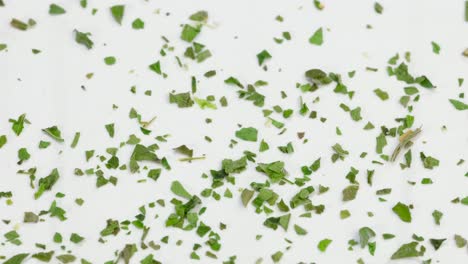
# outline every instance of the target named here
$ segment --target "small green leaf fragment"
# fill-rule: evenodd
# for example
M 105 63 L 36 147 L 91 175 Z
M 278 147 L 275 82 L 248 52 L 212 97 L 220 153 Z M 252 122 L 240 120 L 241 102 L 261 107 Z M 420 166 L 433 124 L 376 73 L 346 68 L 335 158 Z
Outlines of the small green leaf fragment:
M 56 4 L 52 3 L 51 5 L 50 3 L 49 10 L 49 14 L 54 15 L 59 15 L 64 14 L 66 13 L 65 9 L 60 6 Z
M 92 40 L 88 37 L 92 34 L 88 32 L 88 33 L 81 32 L 75 29 L 74 31 L 75 33 L 75 41 L 79 44 L 80 44 L 84 45 L 87 49 L 91 49 L 92 48 L 94 44 Z
M 417 250 L 418 242 L 409 242 L 411 243 L 403 244 L 391 257 L 392 260 L 406 258 L 423 256 L 425 251 L 425 249 L 422 245 L 419 250 L 420 251 Z
M 461 111 L 466 110 L 468 110 L 468 104 L 466 104 L 458 100 L 454 99 L 449 99 L 450 103 L 454 106 L 454 108 Z
M 257 58 L 259 66 L 262 66 L 263 62 L 268 59 L 272 58 L 272 57 L 268 51 L 266 50 L 265 50 L 261 51 L 261 52 L 257 54 Z
M 181 35 L 181 39 L 187 42 L 192 42 L 200 32 L 200 28 L 197 27 L 197 28 L 187 24 L 185 24 L 182 31 Z
M 75 148 L 77 145 L 79 141 L 80 137 L 80 132 L 76 132 L 73 139 L 71 146 L 71 148 Z
M 6 135 L 1 135 L 0 138 L 0 149 L 7 143 L 7 139 Z
M 175 194 L 179 196 L 187 199 L 191 199 L 192 197 L 192 196 L 183 186 L 179 181 L 173 181 L 171 185 L 171 191 Z
M 354 200 L 356 196 L 359 189 L 359 185 L 349 185 L 349 186 L 344 189 L 343 188 L 342 195 L 342 200 L 345 201 L 349 201 Z
M 105 57 L 104 60 L 105 64 L 111 66 L 109 65 L 114 65 L 116 62 L 116 58 L 112 56 L 107 56 L 109 57 Z
M 315 31 L 313 35 L 309 38 L 309 43 L 313 44 L 314 45 L 321 46 L 323 43 L 323 31 L 321 27 Z
M 437 43 L 433 41 L 431 42 L 432 48 L 433 53 L 438 54 L 440 54 L 440 49 L 441 49 L 439 44 L 437 44 Z
M 145 24 L 144 21 L 139 18 L 135 19 L 132 23 L 132 28 L 136 30 L 144 29 Z
M 332 240 L 326 238 L 326 239 L 321 240 L 318 244 L 318 248 L 321 252 L 325 252 L 328 246 L 331 244 Z
M 380 3 L 376 2 L 374 4 L 374 11 L 378 14 L 382 14 L 383 12 L 383 7 Z
M 18 254 L 14 256 L 13 256 L 4 262 L 2 263 L 5 264 L 19 264 L 23 263 L 23 261 L 30 255 L 26 253 L 20 253 L 22 254 Z
M 57 126 L 51 126 L 53 127 L 49 127 L 41 130 L 44 132 L 52 138 L 58 142 L 64 142 L 64 140 L 61 136 L 61 133 L 60 128 L 59 130 Z
M 250 141 L 255 142 L 257 141 L 258 132 L 256 128 L 250 127 L 246 127 L 248 128 L 242 128 L 234 133 L 236 137 L 246 141 Z
M 392 209 L 393 212 L 398 215 L 398 216 L 402 221 L 410 223 L 412 219 L 410 210 L 408 206 L 400 202 L 398 202 Z
M 115 5 L 110 8 L 111 13 L 114 19 L 117 23 L 121 25 L 125 10 L 125 6 L 123 5 Z

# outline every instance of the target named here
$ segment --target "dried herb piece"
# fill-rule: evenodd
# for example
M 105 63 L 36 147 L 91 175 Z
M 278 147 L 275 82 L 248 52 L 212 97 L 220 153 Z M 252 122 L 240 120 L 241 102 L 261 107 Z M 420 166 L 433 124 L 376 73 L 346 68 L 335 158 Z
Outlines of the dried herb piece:
M 136 30 L 144 29 L 145 24 L 144 21 L 139 18 L 135 19 L 132 23 L 132 28 Z
M 349 201 L 354 200 L 356 196 L 359 189 L 359 185 L 349 185 L 349 186 L 344 189 L 343 188 L 342 195 L 342 200 L 345 201 Z
M 257 54 L 257 57 L 259 66 L 262 66 L 263 62 L 268 59 L 272 58 L 272 57 L 268 51 L 266 50 L 264 50 Z
M 75 29 L 74 31 L 75 33 L 75 41 L 79 44 L 80 44 L 84 45 L 87 49 L 91 49 L 92 48 L 94 44 L 92 40 L 88 37 L 92 34 L 88 32 L 88 33 L 81 32 Z
M 121 25 L 125 10 L 125 6 L 123 5 L 115 5 L 110 8 L 111 13 L 114 19 L 117 23 Z
M 66 10 L 60 6 L 56 4 L 52 3 L 51 5 L 50 3 L 49 10 L 49 14 L 54 15 L 58 15 L 65 14 L 66 12 Z
M 319 242 L 317 248 L 318 246 L 318 248 L 321 252 L 325 252 L 328 246 L 331 244 L 332 240 L 330 239 L 324 239 Z
M 57 126 L 51 126 L 53 127 L 49 127 L 41 130 L 44 132 L 52 138 L 58 142 L 64 142 L 64 140 L 61 136 L 61 132 L 58 128 Z
M 313 35 L 309 38 L 309 43 L 319 46 L 321 46 L 323 43 L 323 31 L 321 27 L 315 31 Z
M 393 152 L 391 157 L 390 159 L 392 162 L 395 161 L 399 154 L 402 149 L 407 148 L 408 148 L 413 144 L 412 139 L 414 139 L 421 131 L 420 127 L 415 130 L 409 130 L 403 134 L 399 137 L 399 143 L 398 145 Z
M 169 94 L 169 102 L 177 104 L 178 107 L 181 108 L 191 107 L 194 103 L 194 101 L 192 100 L 189 92 L 185 92 L 187 93 Z
M 425 250 L 424 246 L 420 246 L 420 247 L 419 251 L 417 248 L 418 244 L 418 242 L 409 242 L 411 243 L 404 244 L 395 252 L 392 254 L 391 259 L 394 260 L 398 259 L 416 257 L 423 256 L 425 252 Z
M 246 128 L 242 128 L 234 133 L 236 137 L 246 141 L 250 141 L 255 142 L 257 141 L 257 137 L 258 133 L 257 129 L 252 127 L 248 127 Z
M 449 99 L 450 103 L 454 106 L 454 108 L 461 111 L 466 110 L 468 110 L 468 104 L 466 104 L 458 100 L 454 99 Z
M 411 222 L 412 219 L 410 210 L 408 206 L 400 202 L 398 202 L 392 209 L 395 214 L 397 214 L 400 219 L 405 222 Z
M 189 18 L 190 20 L 200 22 L 206 22 L 208 19 L 208 12 L 203 10 L 202 10 L 192 14 Z
M 382 14 L 383 12 L 383 7 L 380 3 L 376 2 L 374 4 L 374 9 L 377 14 Z
M 17 29 L 23 31 L 27 30 L 29 26 L 28 25 L 28 24 L 15 18 L 13 18 L 10 23 L 10 24 L 12 27 Z
M 27 253 L 22 253 L 13 256 L 4 262 L 2 263 L 5 264 L 19 264 L 23 263 L 23 261 L 30 255 Z

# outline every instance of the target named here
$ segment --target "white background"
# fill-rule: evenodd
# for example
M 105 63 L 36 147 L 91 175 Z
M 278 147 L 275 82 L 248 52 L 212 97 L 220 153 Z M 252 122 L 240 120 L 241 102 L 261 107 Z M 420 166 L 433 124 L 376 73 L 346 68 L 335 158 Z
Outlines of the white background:
M 193 243 L 204 243 L 195 233 L 165 228 L 164 221 L 173 208 L 169 202 L 174 195 L 168 190 L 172 181 L 179 179 L 191 193 L 198 194 L 211 183 L 199 176 L 211 169 L 219 169 L 223 158 L 240 158 L 244 150 L 258 151 L 258 143 L 242 142 L 232 149 L 228 146 L 239 124 L 259 128 L 259 137 L 270 143 L 270 151 L 258 155 L 257 162 L 285 161 L 290 178 L 301 177 L 300 167 L 322 157 L 322 167 L 312 178 L 312 185 L 330 186 L 330 192 L 312 197 L 314 204 L 326 204 L 326 212 L 311 218 L 299 218 L 302 208 L 294 210 L 289 231 L 267 229 L 262 224 L 266 216 L 255 214 L 252 206 L 243 208 L 237 191 L 253 181 L 262 182 L 267 178 L 256 171 L 254 164 L 236 178 L 237 186 L 229 186 L 234 194 L 233 199 L 203 199 L 203 205 L 209 208 L 200 219 L 220 232 L 222 247 L 216 262 L 204 256 L 198 263 L 218 263 L 235 254 L 239 263 L 253 263 L 261 256 L 269 264 L 271 254 L 288 246 L 283 237 L 293 241 L 291 249 L 284 254 L 282 262 L 353 263 L 361 256 L 366 263 L 390 263 L 390 256 L 401 244 L 410 242 L 413 233 L 429 238 L 448 238 L 437 252 L 426 242 L 427 252 L 424 258 L 407 260 L 398 263 L 420 263 L 422 259 L 459 264 L 468 262 L 467 248 L 457 249 L 452 236 L 456 233 L 468 238 L 468 207 L 450 202 L 454 198 L 468 196 L 467 165 L 456 166 L 458 159 L 468 159 L 468 112 L 456 111 L 447 100 L 466 90 L 466 84 L 459 89 L 456 78 L 467 77 L 468 60 L 460 54 L 468 45 L 468 23 L 464 21 L 464 1 L 405 0 L 381 1 L 385 11 L 380 16 L 373 11 L 374 1 L 323 1 L 325 8 L 321 13 L 313 7 L 312 1 L 247 0 L 229 1 L 88 1 L 88 9 L 82 9 L 77 1 L 54 1 L 68 10 L 64 16 L 50 16 L 48 12 L 49 1 L 6 0 L 6 7 L 0 8 L 0 43 L 8 43 L 8 50 L 0 53 L 0 134 L 7 134 L 9 142 L 0 150 L 0 191 L 12 190 L 14 205 L 7 206 L 4 198 L 0 202 L 0 219 L 12 219 L 10 226 L 0 222 L 0 235 L 16 227 L 24 244 L 19 247 L 9 245 L 0 247 L 0 255 L 10 256 L 22 252 L 37 252 L 33 243 L 43 243 L 59 252 L 58 246 L 52 242 L 53 232 L 61 232 L 66 241 L 73 231 L 87 238 L 81 245 L 67 244 L 74 254 L 96 263 L 112 260 L 115 252 L 128 243 L 138 243 L 142 232 L 135 229 L 129 237 L 122 232 L 104 244 L 96 242 L 107 218 L 132 221 L 140 206 L 162 198 L 166 200 L 166 208 L 149 209 L 145 224 L 152 227 L 147 239 L 157 241 L 170 234 L 170 242 L 155 252 L 139 250 L 131 263 L 136 263 L 151 252 L 163 263 L 191 263 L 189 256 Z M 410 73 L 427 75 L 437 88 L 433 90 L 421 89 L 421 101 L 414 106 L 415 126 L 422 126 L 424 131 L 413 148 L 413 168 L 401 172 L 398 163 L 372 166 L 371 161 L 378 158 L 375 153 L 375 139 L 381 125 L 395 126 L 394 118 L 406 116 L 406 111 L 398 102 L 405 84 L 387 76 L 385 69 L 387 60 L 394 55 L 411 51 Z M 106 147 L 116 147 L 132 133 L 138 133 L 144 144 L 153 144 L 155 135 L 171 134 L 168 143 L 161 145 L 158 155 L 168 157 L 173 170 L 164 171 L 157 182 L 136 183 L 147 176 L 118 171 L 112 173 L 119 178 L 119 185 L 96 189 L 94 177 L 77 177 L 73 175 L 74 168 L 88 168 L 98 163 L 96 158 L 90 163 L 85 162 L 84 151 L 91 148 L 104 155 Z M 274 126 L 267 125 L 260 108 L 237 98 L 236 88 L 224 84 L 222 80 L 235 75 L 242 83 L 252 83 L 259 79 L 268 81 L 269 85 L 258 90 L 266 96 L 265 109 L 277 105 L 295 110 L 295 116 L 285 121 L 288 131 L 281 136 Z M 209 24 L 196 39 L 211 50 L 214 56 L 200 64 L 184 60 L 188 67 L 184 71 L 177 66 L 174 55 L 181 57 L 187 44 L 180 40 L 181 25 L 188 22 L 188 16 L 199 10 L 209 11 Z M 320 68 L 328 72 L 341 73 L 348 88 L 357 91 L 354 100 L 335 93 L 328 86 L 314 93 L 302 94 L 294 85 L 305 82 L 304 72 L 311 68 Z M 189 92 L 191 75 L 199 79 L 197 97 L 211 95 L 228 97 L 229 107 L 216 110 L 180 109 L 168 103 L 168 92 Z M 27 176 L 16 174 L 17 169 L 38 167 L 38 178 L 46 176 L 56 166 L 62 176 L 53 189 L 34 201 Z M 67 212 L 68 220 L 63 222 L 45 217 L 46 223 L 22 224 L 23 211 L 47 210 L 57 191 L 67 195 L 57 201 Z M 366 250 L 347 251 L 347 240 L 357 239 L 358 228 L 368 225 L 378 233 L 376 254 L 372 258 Z M 360 170 L 357 180 L 362 184 L 355 201 L 341 202 L 341 191 L 348 183 L 345 177 L 351 165 Z M 38 142 L 47 138 L 40 129 L 58 125 L 67 141 L 63 144 L 54 143 L 46 150 L 37 149 Z M 178 156 L 171 149 L 182 144 L 192 147 L 197 155 L 206 154 L 206 160 L 189 163 L 177 162 Z M 145 121 L 156 115 L 156 120 L 150 127 L 153 137 L 143 137 L 135 120 L 128 120 L 130 107 L 137 109 Z M 414 206 L 412 223 L 403 223 L 390 209 L 399 201 Z M 18 138 L 12 133 L 8 119 L 16 117 L 25 112 L 31 123 Z M 301 94 L 311 109 L 327 119 L 326 124 L 297 115 Z M 339 142 L 351 153 L 344 162 L 330 163 L 331 145 Z M 95 46 L 89 51 L 74 41 L 73 29 L 91 33 Z M 23 33 L 8 26 L 12 18 L 37 20 L 37 26 Z M 419 159 L 420 150 L 439 159 L 441 165 L 433 170 L 424 170 Z M 108 7 L 125 2 L 126 8 L 122 27 L 112 20 Z M 342 102 L 352 107 L 361 106 L 363 119 L 358 124 L 337 106 Z M 255 55 L 266 48 L 272 55 L 267 73 L 258 66 Z M 309 44 L 307 39 L 320 27 L 324 27 L 324 44 L 320 47 Z M 21 166 L 17 165 L 17 149 L 27 147 L 33 157 Z M 165 57 L 158 55 L 163 43 L 161 36 L 167 37 L 176 50 Z M 148 70 L 148 65 L 158 60 L 169 77 L 165 79 Z M 273 186 L 287 201 L 298 191 L 295 187 Z M 282 154 L 275 148 L 293 141 L 296 152 L 292 155 Z M 293 39 L 278 46 L 272 37 L 280 37 L 283 31 L 289 31 Z M 372 92 L 378 87 L 390 93 L 390 100 L 382 102 Z M 375 190 L 393 188 L 385 203 L 379 202 Z M 325 253 L 319 252 L 316 244 L 324 238 L 334 239 Z M 113 121 L 116 125 L 116 137 L 110 140 L 103 126 Z M 131 28 L 132 21 L 138 17 L 145 21 L 145 29 L 137 31 Z M 68 148 L 75 131 L 81 131 L 81 139 L 76 149 Z M 436 209 L 444 213 L 441 225 L 435 226 L 431 213 Z M 296 223 L 308 230 L 308 236 L 298 237 L 291 226 Z M 365 169 L 375 169 L 374 186 L 367 186 Z M 117 65 L 107 67 L 102 60 L 107 56 L 116 56 Z M 296 132 L 305 132 L 310 142 L 304 145 L 296 137 Z M 340 220 L 339 211 L 347 208 L 353 214 L 349 219 Z M 130 156 L 130 146 L 119 152 L 122 163 Z M 432 53 L 431 40 L 441 45 L 440 56 Z M 397 142 L 391 138 L 384 152 L 390 154 Z M 381 233 L 394 233 L 396 239 L 383 241 Z M 213 68 L 218 73 L 208 80 L 202 75 Z M 361 129 L 370 120 L 377 128 L 371 131 Z M 435 182 L 431 185 L 420 185 L 421 179 L 428 177 Z M 80 196 L 86 203 L 80 208 L 73 201 Z M 345 73 L 354 70 L 358 73 L 350 80 Z M 229 226 L 225 231 L 219 231 L 219 221 Z M 338 137 L 334 131 L 338 125 L 344 134 Z M 362 151 L 370 153 L 366 159 L 358 158 Z M 282 24 L 274 19 L 278 14 L 285 18 Z M 365 71 L 366 66 L 378 68 L 378 72 Z M 206 134 L 214 139 L 210 144 L 203 139 Z M 84 76 L 91 71 L 95 75 L 90 81 Z M 134 84 L 137 88 L 136 96 L 129 91 Z M 179 238 L 184 240 L 182 247 L 174 244 Z M 33 48 L 42 50 L 39 55 L 31 54 Z M 153 94 L 150 98 L 142 93 L 149 89 Z M 205 118 L 213 118 L 213 124 L 205 124 Z M 417 186 L 408 185 L 407 181 L 417 181 Z M 260 241 L 254 240 L 257 234 L 264 235 Z M 289 95 L 281 100 L 281 90 Z M 321 102 L 311 104 L 318 95 Z M 370 219 L 366 212 L 372 212 L 376 215 Z M 91 8 L 100 10 L 91 16 Z M 205 247 L 197 253 L 204 255 Z

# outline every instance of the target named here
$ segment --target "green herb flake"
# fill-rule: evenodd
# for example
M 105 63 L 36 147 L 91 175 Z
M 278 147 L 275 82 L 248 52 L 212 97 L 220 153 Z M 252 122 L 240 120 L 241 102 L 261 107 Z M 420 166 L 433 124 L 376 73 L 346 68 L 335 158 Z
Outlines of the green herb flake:
M 66 10 L 60 6 L 56 4 L 52 3 L 51 5 L 50 3 L 49 10 L 49 14 L 54 15 L 58 15 L 65 14 L 66 12 Z
M 432 49 L 433 53 L 438 54 L 440 54 L 440 49 L 441 49 L 439 45 L 440 44 L 436 44 L 438 43 L 432 41 L 431 43 L 432 47 Z
M 88 31 L 88 33 L 81 32 L 75 29 L 74 31 L 75 33 L 75 41 L 79 44 L 83 45 L 88 49 L 92 49 L 93 45 L 94 45 L 93 41 L 88 37 L 92 35 Z
M 330 239 L 325 239 L 321 240 L 318 244 L 318 248 L 321 252 L 325 252 L 329 245 L 331 244 L 332 240 Z
M 112 56 L 107 56 L 109 57 L 105 57 L 104 60 L 105 64 L 111 66 L 109 65 L 114 65 L 116 62 L 116 58 Z
M 13 18 L 10 22 L 10 24 L 12 27 L 22 31 L 25 31 L 29 28 L 28 24 L 22 21 L 15 18 Z
M 268 59 L 271 59 L 272 57 L 268 51 L 266 50 L 264 50 L 257 54 L 257 57 L 259 66 L 262 66 L 263 62 Z
M 242 128 L 234 133 L 236 137 L 246 141 L 256 142 L 258 133 L 257 129 L 252 127 L 247 127 L 249 128 Z
M 186 24 L 185 24 L 182 31 L 181 35 L 181 39 L 187 42 L 192 42 L 200 32 L 200 28 L 194 27 L 190 25 Z
M 425 250 L 424 246 L 420 246 L 420 250 L 417 250 L 418 242 L 409 242 L 411 243 L 404 244 L 394 253 L 392 254 L 391 259 L 393 260 L 407 258 L 423 256 L 425 252 Z
M 467 104 L 455 99 L 449 99 L 450 103 L 452 104 L 454 108 L 460 111 L 467 110 L 468 110 L 468 104 Z
M 321 46 L 323 43 L 323 31 L 321 27 L 315 31 L 313 35 L 309 38 L 309 43 L 313 44 L 314 45 Z
M 144 21 L 139 18 L 135 19 L 132 23 L 132 28 L 136 30 L 144 29 L 145 25 Z
M 64 140 L 61 136 L 61 132 L 58 128 L 57 126 L 51 126 L 53 127 L 49 127 L 41 130 L 44 132 L 52 138 L 58 142 L 64 142 Z
M 392 209 L 393 212 L 398 215 L 398 216 L 403 222 L 407 222 L 407 223 L 411 222 L 412 219 L 410 210 L 408 206 L 400 202 L 398 202 Z
M 125 6 L 123 5 L 115 5 L 110 8 L 111 13 L 114 19 L 117 23 L 121 25 L 125 10 Z
M 382 5 L 380 3 L 376 2 L 374 4 L 374 10 L 377 14 L 381 14 L 383 13 L 383 9 L 384 9 Z
M 192 196 L 182 185 L 179 181 L 173 181 L 171 185 L 171 191 L 175 194 L 179 196 L 187 199 L 191 199 L 192 197 Z

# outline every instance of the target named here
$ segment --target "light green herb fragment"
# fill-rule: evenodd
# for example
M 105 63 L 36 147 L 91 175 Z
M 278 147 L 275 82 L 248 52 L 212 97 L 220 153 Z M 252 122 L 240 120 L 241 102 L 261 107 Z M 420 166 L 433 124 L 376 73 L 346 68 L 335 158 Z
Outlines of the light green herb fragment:
M 344 189 L 343 188 L 342 195 L 342 200 L 345 201 L 349 201 L 354 200 L 356 196 L 359 189 L 359 185 L 349 185 L 349 186 Z
M 208 12 L 206 11 L 201 10 L 193 14 L 189 17 L 190 20 L 200 22 L 206 22 L 208 19 Z
M 274 263 L 276 263 L 280 262 L 281 259 L 283 255 L 284 254 L 280 251 L 278 251 L 272 255 L 271 256 L 272 259 Z
M 151 70 L 156 73 L 160 75 L 162 74 L 160 63 L 160 61 L 158 61 L 150 65 L 149 66 L 150 70 Z
M 419 242 L 409 242 L 411 243 L 403 244 L 391 257 L 392 261 L 393 260 L 405 258 L 416 257 L 423 256 L 425 252 L 425 250 L 424 246 L 420 246 L 419 252 L 417 249 L 418 243 Z
M 383 13 L 383 7 L 380 3 L 376 2 L 374 4 L 374 9 L 376 13 L 381 14 Z
M 30 123 L 26 118 L 26 114 L 23 114 L 19 116 L 17 120 L 9 118 L 9 122 L 12 123 L 12 129 L 14 133 L 18 136 L 22 133 L 25 124 L 29 124 Z
M 109 123 L 111 124 L 107 124 L 106 123 L 105 128 L 111 138 L 113 138 L 115 133 L 114 128 L 114 123 Z
M 71 148 L 75 148 L 77 145 L 79 141 L 80 137 L 80 132 L 76 132 L 71 145 Z M 41 144 L 40 147 L 41 149 Z M 42 144 L 42 141 L 41 142 Z
M 193 99 L 201 109 L 209 108 L 212 109 L 217 109 L 217 106 L 213 103 L 205 99 L 201 99 L 201 98 L 194 97 L 194 99 Z
M 398 202 L 392 209 L 393 212 L 398 215 L 398 216 L 402 221 L 410 223 L 412 219 L 410 210 L 408 206 L 400 202 Z
M 40 252 L 32 255 L 31 257 L 39 260 L 43 262 L 50 262 L 54 254 L 54 251 L 50 251 L 48 252 Z
M 54 126 L 47 128 L 41 130 L 44 132 L 52 138 L 58 142 L 64 142 L 64 140 L 61 136 L 61 132 L 58 128 L 57 126 Z
M 456 244 L 456 245 L 458 248 L 462 248 L 466 246 L 467 244 L 467 240 L 461 236 L 456 234 L 455 233 L 454 237 Z
M 111 13 L 114 19 L 117 23 L 121 25 L 122 24 L 122 20 L 124 15 L 125 7 L 124 5 L 115 5 L 110 8 Z
M 91 49 L 92 48 L 94 44 L 92 40 L 88 37 L 92 34 L 88 32 L 88 33 L 81 32 L 75 29 L 74 31 L 75 33 L 75 41 L 80 44 L 84 45 L 87 49 Z
M 303 236 L 301 235 L 305 235 L 307 234 L 307 230 L 303 229 L 303 228 L 296 224 L 294 225 L 294 229 L 296 233 L 297 234 Z
M 105 64 L 108 65 L 114 65 L 116 62 L 116 58 L 112 56 L 107 56 L 109 57 L 105 57 L 104 60 Z
M 468 104 L 467 104 L 455 99 L 449 99 L 450 103 L 454 106 L 454 108 L 461 111 L 466 110 L 468 110 Z
M 143 21 L 139 18 L 135 19 L 132 23 L 132 28 L 136 30 L 144 29 L 145 24 L 144 21 Z
M 440 225 L 440 221 L 443 216 L 443 213 L 437 210 L 434 210 L 432 214 L 433 217 L 436 224 L 439 225 Z
M 363 227 L 360 229 L 359 230 L 360 244 L 361 248 L 363 248 L 368 245 L 368 244 L 370 240 L 371 239 L 376 236 L 376 234 L 371 228 L 367 227 Z
M 323 31 L 321 27 L 315 31 L 313 35 L 309 38 L 309 43 L 319 46 L 321 46 L 323 43 Z
M 259 66 L 262 66 L 263 62 L 268 59 L 272 58 L 272 57 L 268 51 L 266 50 L 264 50 L 257 54 L 257 57 Z
M 169 94 L 169 102 L 177 104 L 178 107 L 181 108 L 191 107 L 194 103 L 195 102 L 191 99 L 189 91 L 185 93 L 173 94 Z
M 389 98 L 389 97 L 388 93 L 384 91 L 379 88 L 378 88 L 374 90 L 374 93 L 383 101 L 388 100 Z
M 187 199 L 191 199 L 192 197 L 192 196 L 182 185 L 179 181 L 173 181 L 171 185 L 171 191 L 175 194 L 182 197 Z
M 358 121 L 362 120 L 361 113 L 361 109 L 360 107 L 356 107 L 356 108 L 351 110 L 350 113 L 352 120 L 357 121 Z
M 200 32 L 200 28 L 191 26 L 192 25 L 185 24 L 182 31 L 181 35 L 181 39 L 188 42 L 192 42 Z
M 7 139 L 6 135 L 1 135 L 0 138 L 0 149 L 7 143 Z
M 40 198 L 45 191 L 48 191 L 52 189 L 52 188 L 58 180 L 60 176 L 58 171 L 55 167 L 55 169 L 53 169 L 51 173 L 46 177 L 39 179 L 38 184 L 38 189 L 34 195 L 35 200 L 36 199 Z
M 319 242 L 317 248 L 318 246 L 318 248 L 321 252 L 325 252 L 327 248 L 330 244 L 333 241 L 329 239 L 324 239 Z
M 56 4 L 52 3 L 54 4 L 50 4 L 49 9 L 49 14 L 53 15 L 57 15 L 64 14 L 66 13 L 65 9 L 64 9 L 60 6 Z
M 244 189 L 241 194 L 241 199 L 244 206 L 244 207 L 248 207 L 247 206 L 249 202 L 253 196 L 254 195 L 254 191 L 248 189 Z
M 73 255 L 69 254 L 62 254 L 64 255 L 60 255 L 56 257 L 61 263 L 65 264 L 74 262 L 76 259 L 77 258 Z
M 246 141 L 250 141 L 255 142 L 257 141 L 257 137 L 258 133 L 257 129 L 252 127 L 248 127 L 246 128 L 242 128 L 234 133 L 236 137 Z
M 26 253 L 22 253 L 13 256 L 4 262 L 2 263 L 5 264 L 19 264 L 23 263 L 23 261 L 30 255 Z
M 75 233 L 72 233 L 70 237 L 70 241 L 76 244 L 77 244 L 84 240 L 84 238 L 79 235 Z
M 432 45 L 432 49 L 433 53 L 438 54 L 440 53 L 440 49 L 441 49 L 439 45 L 440 44 L 436 44 L 438 43 L 432 41 L 431 44 Z
M 27 30 L 29 26 L 28 25 L 28 24 L 24 22 L 17 19 L 13 18 L 10 23 L 10 24 L 12 27 L 17 29 L 23 31 Z

